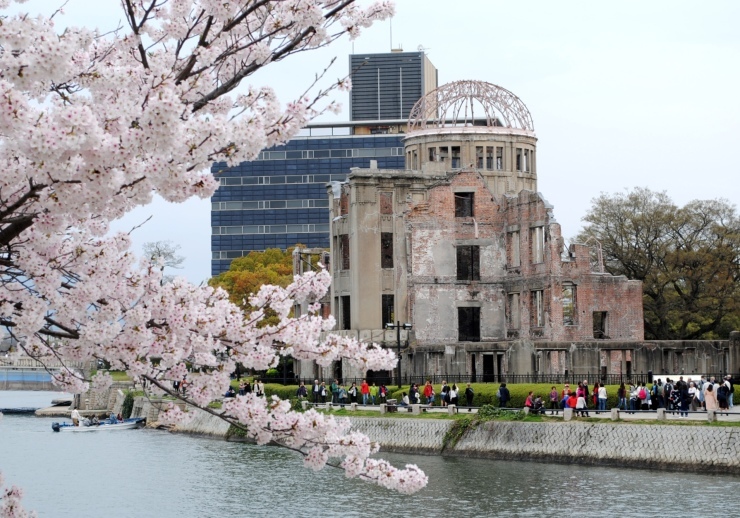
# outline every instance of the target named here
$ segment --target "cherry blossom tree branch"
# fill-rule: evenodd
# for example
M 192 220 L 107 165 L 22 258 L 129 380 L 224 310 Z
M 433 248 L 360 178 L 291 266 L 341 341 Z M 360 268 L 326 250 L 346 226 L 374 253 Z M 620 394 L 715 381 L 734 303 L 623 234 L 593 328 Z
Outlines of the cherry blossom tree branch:
M 178 279 L 162 285 L 161 264 L 134 255 L 129 233 L 109 233 L 110 222 L 151 201 L 155 193 L 172 202 L 210 197 L 219 184 L 209 170 L 214 161 L 231 165 L 255 158 L 262 149 L 287 141 L 315 116 L 336 105 L 322 102 L 330 90 L 349 84 L 344 78 L 328 88 L 317 88 L 321 73 L 298 100 L 281 105 L 272 87 L 245 84 L 256 71 L 298 53 L 325 46 L 342 36 L 356 37 L 360 30 L 393 13 L 392 4 L 382 1 L 362 8 L 355 0 L 121 0 L 125 26 L 104 34 L 70 24 L 60 34 L 48 16 L 0 13 L 0 165 L 0 325 L 18 341 L 23 352 L 46 365 L 53 365 L 54 383 L 74 393 L 106 387 L 111 378 L 100 372 L 88 380 L 74 365 L 102 358 L 139 381 L 147 380 L 159 389 L 187 374 L 190 384 L 188 404 L 203 408 L 219 397 L 237 363 L 260 371 L 271 367 L 283 356 L 315 361 L 323 367 L 340 360 L 359 370 L 392 368 L 397 360 L 391 350 L 330 334 L 334 321 L 312 312 L 295 319 L 290 312 L 295 302 L 318 300 L 327 291 L 330 280 L 326 272 L 306 274 L 287 288 L 265 287 L 250 300 L 250 314 L 230 302 L 224 291 Z M 248 430 L 258 442 L 274 440 L 302 452 L 305 465 L 316 469 L 336 460 L 350 476 L 372 479 L 403 491 L 416 490 L 426 481 L 418 470 L 395 470 L 370 458 L 373 448 L 365 438 L 349 430 L 348 425 L 314 412 L 291 412 L 287 401 L 238 398 L 224 409 L 230 420 Z M 266 325 L 265 314 L 278 315 L 278 324 Z M 169 417 L 185 419 L 173 409 Z

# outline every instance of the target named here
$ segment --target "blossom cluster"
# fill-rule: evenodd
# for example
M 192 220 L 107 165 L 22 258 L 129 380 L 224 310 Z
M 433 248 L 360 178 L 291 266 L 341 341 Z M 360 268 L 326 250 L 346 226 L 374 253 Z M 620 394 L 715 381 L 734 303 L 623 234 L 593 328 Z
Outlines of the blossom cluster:
M 21 503 L 23 495 L 23 490 L 15 486 L 4 488 L 4 479 L 2 473 L 0 473 L 0 515 L 4 518 L 33 518 L 37 516 L 35 512 L 29 512 L 25 511 Z
M 363 6 L 351 0 L 268 0 L 264 2 L 207 0 L 161 0 L 150 11 L 134 0 L 121 0 L 126 27 L 108 34 L 71 25 L 59 31 L 52 16 L 5 13 L 9 0 L 0 1 L 0 233 L 0 324 L 18 341 L 24 353 L 42 361 L 87 362 L 102 359 L 161 393 L 172 392 L 172 383 L 188 375 L 188 403 L 204 408 L 220 395 L 237 363 L 259 371 L 276 365 L 283 354 L 324 364 L 345 359 L 360 369 L 392 369 L 396 360 L 393 354 L 374 345 L 326 335 L 334 323 L 313 311 L 299 318 L 289 316 L 293 303 L 320 298 L 331 282 L 326 272 L 305 274 L 286 288 L 265 287 L 252 298 L 253 313 L 245 315 L 222 290 L 189 284 L 181 278 L 163 285 L 161 265 L 134 257 L 129 234 L 109 234 L 109 223 L 135 208 L 149 203 L 155 193 L 170 201 L 210 197 L 219 184 L 209 170 L 214 162 L 234 164 L 255 158 L 263 148 L 285 142 L 322 109 L 326 89 L 282 106 L 271 87 L 245 84 L 248 78 L 271 63 L 328 44 L 345 33 L 354 38 L 361 29 L 392 14 L 393 5 L 385 1 Z M 309 466 L 320 467 L 330 458 L 342 458 L 347 473 L 403 490 L 417 487 L 422 479 L 411 469 L 397 471 L 371 460 L 369 443 L 336 422 L 313 413 L 293 414 L 284 402 L 241 397 L 229 406 L 228 414 L 262 442 L 274 439 L 304 452 Z M 53 374 L 58 386 L 75 393 L 104 388 L 112 382 L 107 374 L 86 379 L 81 371 L 69 367 Z M 267 309 L 282 317 L 278 324 L 264 325 Z M 5 497 L 5 510 L 21 495 L 13 489 Z M 170 420 L 183 419 L 183 413 L 174 407 L 166 414 Z M 336 86 L 346 88 L 350 81 L 341 79 Z
M 337 419 L 333 416 L 320 413 L 313 409 L 303 412 L 292 411 L 289 403 L 274 396 L 268 400 L 250 393 L 230 398 L 224 403 L 222 416 L 244 429 L 247 435 L 259 444 L 275 442 L 300 451 L 304 454 L 304 465 L 314 470 L 320 470 L 335 459 L 343 459 L 337 466 L 343 468 L 348 478 L 357 477 L 410 495 L 426 486 L 428 478 L 416 465 L 408 465 L 403 469 L 394 468 L 390 463 L 370 457 L 379 451 L 379 445 L 371 441 L 363 434 L 350 431 L 349 419 Z

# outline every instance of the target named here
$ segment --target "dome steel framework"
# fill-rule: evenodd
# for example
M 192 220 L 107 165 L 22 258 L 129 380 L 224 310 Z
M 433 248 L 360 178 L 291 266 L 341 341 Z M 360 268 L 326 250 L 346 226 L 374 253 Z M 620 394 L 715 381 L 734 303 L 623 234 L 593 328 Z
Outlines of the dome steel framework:
M 534 131 L 533 119 L 525 104 L 509 90 L 490 83 L 479 81 L 466 80 L 449 83 L 430 92 L 419 100 L 410 111 L 407 132 L 436 128 L 475 126 L 502 127 L 530 131 Z

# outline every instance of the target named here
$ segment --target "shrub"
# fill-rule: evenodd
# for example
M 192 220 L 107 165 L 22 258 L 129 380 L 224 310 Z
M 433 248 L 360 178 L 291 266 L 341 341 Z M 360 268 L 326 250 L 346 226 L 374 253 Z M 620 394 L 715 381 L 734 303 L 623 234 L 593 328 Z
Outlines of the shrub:
M 126 419 L 130 418 L 133 410 L 134 400 L 134 393 L 131 391 L 127 391 L 122 405 L 121 413 L 123 418 Z
M 549 396 L 552 385 L 543 383 L 533 384 L 507 384 L 511 398 L 508 406 L 515 408 L 523 407 L 530 390 L 535 395 L 541 396 L 546 406 L 549 407 Z M 500 385 L 499 383 L 471 383 L 474 393 L 473 406 L 480 407 L 486 405 L 499 406 L 499 401 L 496 395 Z M 608 408 L 617 407 L 617 393 L 618 385 L 607 385 L 608 400 L 607 404 Z M 390 389 L 388 398 L 402 399 L 402 392 L 409 392 L 409 386 L 399 389 Z M 459 405 L 465 405 L 464 390 L 468 384 L 459 384 Z M 437 384 L 434 388 L 435 392 L 435 405 L 441 405 L 441 385 Z M 559 383 L 556 388 L 560 397 L 564 385 Z M 593 400 L 589 399 L 589 404 L 593 406 Z M 588 388 L 592 392 L 593 385 Z
M 519 410 L 507 410 L 488 404 L 486 404 L 479 409 L 477 417 L 480 421 L 487 421 L 496 419 L 517 420 L 522 420 L 525 416 L 523 412 Z
M 470 417 L 466 417 L 461 419 L 455 420 L 443 437 L 442 452 L 449 448 L 453 449 L 459 441 L 467 432 L 469 430 L 476 427 L 479 421 Z
M 266 397 L 269 398 L 273 395 L 277 395 L 281 399 L 287 400 L 298 397 L 296 396 L 299 385 L 285 385 L 270 383 L 264 384 Z

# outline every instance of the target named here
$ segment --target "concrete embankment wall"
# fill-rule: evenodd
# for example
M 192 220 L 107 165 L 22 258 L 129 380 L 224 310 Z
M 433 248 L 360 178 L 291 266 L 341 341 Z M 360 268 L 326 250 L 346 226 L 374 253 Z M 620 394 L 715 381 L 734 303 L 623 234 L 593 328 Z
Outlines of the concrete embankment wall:
M 722 468 L 723 472 L 740 474 L 740 427 L 679 426 L 667 425 L 638 425 L 623 423 L 533 423 L 490 421 L 466 430 L 457 443 L 443 450 L 445 436 L 456 421 L 448 420 L 381 418 L 359 418 L 350 418 L 354 430 L 364 433 L 381 444 L 381 452 L 386 451 L 473 457 L 480 458 L 552 461 L 570 463 L 685 469 Z M 230 426 L 217 417 L 203 411 L 190 409 L 195 413 L 193 419 L 176 427 L 173 431 L 217 437 L 226 437 Z M 153 415 L 149 414 L 151 424 Z
M 226 437 L 230 426 L 227 422 L 211 414 L 199 409 L 190 408 L 188 412 L 193 412 L 193 417 L 187 422 L 179 424 L 172 430 L 178 432 L 218 437 Z
M 437 454 L 442 451 L 444 437 L 453 422 L 449 420 L 433 420 L 390 418 L 350 418 L 354 430 L 362 432 L 372 440 L 381 443 L 381 451 L 389 451 L 419 453 Z
M 728 427 L 614 424 L 604 423 L 530 423 L 490 421 L 466 431 L 455 446 L 442 451 L 444 436 L 452 425 L 453 421 L 352 418 L 353 428 L 364 433 L 382 445 L 381 451 L 399 451 L 501 459 L 528 459 L 587 464 L 611 464 L 623 466 L 699 469 L 703 467 L 723 467 L 723 471 L 740 474 L 740 428 Z

